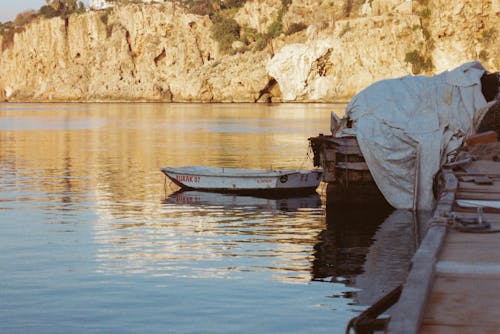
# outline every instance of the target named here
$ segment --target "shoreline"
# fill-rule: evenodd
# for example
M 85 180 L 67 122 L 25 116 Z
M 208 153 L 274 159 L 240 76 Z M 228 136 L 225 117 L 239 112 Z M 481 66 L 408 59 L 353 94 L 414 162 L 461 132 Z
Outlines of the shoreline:
M 330 101 L 304 101 L 282 102 L 211 102 L 195 101 L 185 102 L 177 101 L 173 102 L 159 101 L 133 100 L 110 100 L 88 101 L 80 101 L 76 100 L 70 101 L 63 101 L 57 100 L 59 101 L 0 101 L 0 104 L 179 104 L 223 104 L 227 105 L 234 104 L 244 104 L 248 105 L 252 104 L 259 105 L 272 105 L 285 104 L 294 105 L 309 104 L 345 104 L 349 103 L 349 100 Z

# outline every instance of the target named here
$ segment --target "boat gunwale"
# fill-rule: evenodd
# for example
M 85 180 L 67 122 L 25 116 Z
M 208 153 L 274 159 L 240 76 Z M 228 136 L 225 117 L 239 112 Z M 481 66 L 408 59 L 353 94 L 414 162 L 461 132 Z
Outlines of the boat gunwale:
M 314 174 L 321 174 L 323 173 L 322 169 L 302 170 L 266 170 L 244 169 L 228 167 L 210 167 L 198 171 L 194 170 L 188 170 L 187 168 L 197 166 L 185 166 L 181 167 L 164 167 L 160 170 L 165 174 L 169 173 L 186 175 L 210 177 L 222 177 L 227 178 L 227 177 L 250 178 L 262 178 L 279 177 L 284 175 L 301 174 L 307 175 Z M 233 171 L 229 173 L 225 173 L 224 170 Z M 250 172 L 254 172 L 256 174 L 247 174 Z M 212 172 L 209 168 L 214 168 Z M 182 170 L 183 167 L 187 170 Z M 231 173 L 237 171 L 237 173 Z

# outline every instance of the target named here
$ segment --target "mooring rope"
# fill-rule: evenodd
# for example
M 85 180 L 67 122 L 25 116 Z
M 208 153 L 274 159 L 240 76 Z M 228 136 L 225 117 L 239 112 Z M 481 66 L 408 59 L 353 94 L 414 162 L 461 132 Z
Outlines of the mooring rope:
M 394 289 L 377 301 L 358 316 L 351 319 L 346 327 L 345 333 L 349 334 L 351 329 L 355 329 L 355 332 L 366 333 L 376 331 L 380 331 L 385 330 L 390 318 L 378 319 L 379 316 L 397 302 L 402 292 L 402 285 L 400 285 Z

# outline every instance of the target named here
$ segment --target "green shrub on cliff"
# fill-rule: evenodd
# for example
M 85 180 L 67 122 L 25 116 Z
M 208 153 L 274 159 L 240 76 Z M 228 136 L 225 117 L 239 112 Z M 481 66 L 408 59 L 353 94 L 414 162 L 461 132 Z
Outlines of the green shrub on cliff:
M 271 39 L 270 37 L 264 34 L 258 34 L 256 37 L 256 41 L 253 47 L 254 50 L 256 51 L 260 51 L 264 50 L 269 43 Z
M 188 8 L 191 13 L 199 15 L 212 15 L 216 12 L 222 10 L 236 8 L 234 9 L 241 8 L 246 2 L 246 0 L 182 0 L 182 4 Z
M 188 10 L 192 13 L 196 15 L 200 15 L 202 16 L 207 15 L 211 15 L 212 14 L 214 10 L 210 2 L 202 1 L 204 2 L 194 1 L 190 1 L 185 4 Z
M 432 61 L 430 57 L 426 57 L 423 55 L 417 50 L 414 50 L 407 53 L 406 52 L 405 58 L 405 62 L 406 62 L 412 65 L 412 72 L 415 74 L 419 74 L 423 72 L 432 70 L 434 66 L 433 67 Z
M 33 10 L 26 10 L 28 11 L 24 11 L 18 14 L 14 20 L 14 25 L 18 27 L 23 26 L 31 22 L 35 17 L 36 19 L 37 13 Z
M 109 15 L 112 11 L 112 10 L 111 6 L 110 8 L 106 8 L 101 14 L 99 17 L 102 23 L 103 22 L 106 26 L 108 23 L 108 19 Z
M 50 18 L 58 16 L 58 12 L 51 6 L 47 5 L 43 5 L 39 10 L 39 14 L 45 18 Z
M 283 6 L 278 12 L 278 14 L 274 22 L 267 28 L 266 35 L 267 35 L 271 38 L 275 38 L 279 36 L 283 31 L 283 17 L 287 7 Z
M 420 11 L 420 16 L 425 19 L 429 19 L 431 16 L 431 10 L 427 7 L 426 7 Z
M 81 13 L 85 12 L 85 6 L 82 1 L 72 0 L 46 0 L 47 5 L 42 6 L 39 10 L 38 14 L 44 17 L 49 18 L 59 16 L 66 18 L 72 14 L 77 13 Z
M 497 40 L 497 32 L 496 28 L 492 28 L 482 31 L 480 40 L 479 41 L 486 46 L 490 46 L 491 44 Z
M 239 25 L 233 18 L 226 17 L 219 13 L 217 13 L 212 16 L 213 25 L 211 29 L 212 36 L 219 44 L 219 49 L 223 52 L 227 52 L 231 50 L 233 42 L 239 40 L 241 27 Z
M 488 61 L 489 57 L 489 54 L 487 50 L 481 50 L 478 56 L 480 61 L 484 62 Z
M 287 8 L 291 5 L 292 1 L 293 0 L 281 0 L 282 6 L 286 8 Z
M 221 7 L 232 8 L 238 8 L 243 7 L 243 6 L 246 2 L 246 0 L 226 0 L 222 2 L 221 3 Z
M 276 19 L 269 25 L 265 33 L 259 33 L 255 35 L 255 42 L 252 48 L 256 51 L 260 51 L 266 48 L 269 44 L 272 39 L 280 36 L 283 32 L 284 27 L 282 22 L 283 16 L 287 7 L 283 6 L 278 12 Z M 291 25 L 285 33 L 287 36 L 307 28 L 306 24 L 300 23 L 296 23 Z

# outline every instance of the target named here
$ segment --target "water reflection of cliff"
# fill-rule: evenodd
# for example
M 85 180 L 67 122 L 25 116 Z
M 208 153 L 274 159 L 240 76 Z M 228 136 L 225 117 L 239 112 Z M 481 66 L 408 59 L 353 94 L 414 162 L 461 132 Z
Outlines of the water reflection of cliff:
M 146 271 L 156 274 L 173 274 L 168 268 L 179 268 L 178 275 L 189 275 L 190 266 L 195 264 L 191 272 L 215 272 L 224 274 L 258 268 L 278 272 L 280 277 L 296 276 L 309 277 L 310 249 L 316 241 L 317 232 L 323 228 L 324 220 L 321 208 L 301 208 L 292 213 L 285 210 L 252 212 L 185 206 L 169 206 L 162 202 L 164 179 L 158 168 L 167 165 L 208 165 L 251 168 L 306 168 L 312 163 L 305 159 L 308 136 L 328 129 L 329 112 L 337 106 L 324 104 L 270 105 L 238 104 L 225 105 L 213 104 L 0 104 L 0 165 L 13 172 L 9 182 L 26 191 L 28 197 L 36 193 L 41 203 L 50 202 L 50 214 L 56 218 L 53 223 L 71 221 L 86 222 L 94 239 L 97 259 L 103 270 Z M 235 259 L 246 255 L 251 259 L 264 258 L 270 260 L 236 263 Z M 222 264 L 218 254 L 227 254 L 227 264 Z M 62 210 L 73 211 L 73 215 L 61 215 Z
M 256 105 L 236 104 L 226 105 L 168 104 L 0 104 L 0 163 L 20 172 L 27 171 L 34 176 L 44 178 L 41 182 L 36 182 L 32 186 L 51 192 L 60 190 L 58 182 L 67 183 L 63 187 L 71 186 L 71 193 L 84 193 L 100 187 L 114 201 L 132 200 L 145 203 L 162 193 L 162 177 L 158 170 L 162 165 L 210 165 L 258 168 L 279 167 L 298 167 L 303 162 L 307 149 L 307 136 L 323 128 L 328 128 L 328 124 L 322 124 L 332 105 Z
M 387 259 L 408 257 L 403 248 L 391 253 L 397 242 L 413 245 L 406 237 L 412 232 L 403 225 L 385 229 L 392 224 L 380 224 L 389 213 L 383 210 L 328 210 L 325 224 L 324 210 L 314 198 L 270 202 L 263 198 L 248 204 L 248 198 L 223 198 L 223 203 L 194 196 L 199 205 L 164 203 L 164 177 L 159 170 L 160 166 L 203 165 L 254 168 L 307 168 L 310 161 L 303 165 L 309 136 L 328 131 L 330 105 L 251 105 L 115 104 L 0 105 L 0 165 L 6 170 L 15 171 L 9 184 L 26 191 L 26 198 L 36 193 L 39 202 L 46 206 L 53 223 L 90 221 L 88 225 L 94 239 L 99 270 L 118 272 L 147 272 L 153 275 L 210 276 L 235 277 L 246 271 L 270 272 L 278 279 L 293 281 L 345 279 L 350 286 L 361 287 L 379 279 L 375 276 L 394 263 Z M 359 293 L 357 297 L 361 303 L 364 297 Z M 179 197 L 180 201 L 194 198 Z

